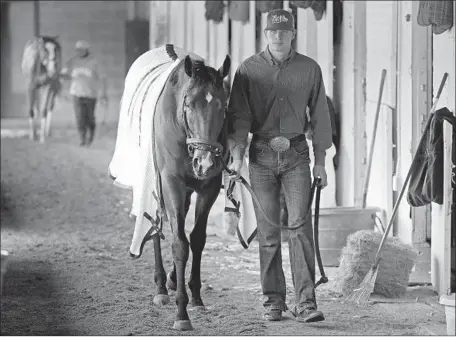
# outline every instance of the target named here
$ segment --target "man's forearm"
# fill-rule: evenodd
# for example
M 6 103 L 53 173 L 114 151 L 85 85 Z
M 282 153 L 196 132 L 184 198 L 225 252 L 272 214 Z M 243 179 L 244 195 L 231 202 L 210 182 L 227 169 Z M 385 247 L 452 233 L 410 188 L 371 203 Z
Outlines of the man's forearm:
M 325 166 L 325 164 L 326 150 L 316 149 L 314 149 L 315 165 Z
M 232 158 L 236 160 L 237 159 L 243 159 L 247 145 L 247 139 L 244 141 L 237 139 L 229 138 L 228 141 L 228 145 Z

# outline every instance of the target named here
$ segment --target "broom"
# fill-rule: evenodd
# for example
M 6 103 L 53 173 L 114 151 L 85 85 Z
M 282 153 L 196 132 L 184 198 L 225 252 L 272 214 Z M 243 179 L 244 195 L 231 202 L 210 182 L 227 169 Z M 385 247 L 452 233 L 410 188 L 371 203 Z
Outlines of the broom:
M 372 292 L 373 292 L 377 276 L 380 259 L 380 254 L 397 213 L 399 205 L 408 183 L 413 169 L 416 165 L 417 157 L 417 151 L 422 145 L 426 137 L 424 137 L 429 130 L 430 126 L 431 118 L 434 113 L 443 88 L 449 73 L 445 73 L 440 84 L 434 103 L 430 111 L 429 117 L 419 143 L 406 177 L 399 196 L 394 206 L 393 212 L 386 229 L 384 233 L 375 257 L 375 261 L 358 288 L 353 291 L 350 295 L 346 297 L 346 300 L 358 304 L 356 305 L 364 306 L 366 305 Z
M 364 209 L 366 208 L 367 200 L 367 196 L 370 178 L 373 157 L 373 153 L 374 149 L 376 136 L 381 105 L 384 86 L 386 75 L 386 69 L 382 69 L 381 79 L 379 93 L 376 110 L 372 135 L 372 138 L 370 146 L 369 155 L 368 165 L 366 175 L 364 186 L 363 194 L 362 207 Z M 375 224 L 383 235 L 384 231 L 383 225 L 377 225 L 376 221 Z

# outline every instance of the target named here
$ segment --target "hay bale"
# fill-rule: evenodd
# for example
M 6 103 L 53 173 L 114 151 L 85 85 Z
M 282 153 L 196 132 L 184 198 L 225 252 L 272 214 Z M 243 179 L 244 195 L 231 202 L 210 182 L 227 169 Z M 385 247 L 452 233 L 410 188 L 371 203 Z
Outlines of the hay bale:
M 335 283 L 336 290 L 346 296 L 352 293 L 361 283 L 374 262 L 376 254 L 382 238 L 380 233 L 369 230 L 362 230 L 349 235 L 347 239 L 347 244 L 342 250 L 340 260 L 340 264 L 337 272 L 338 276 Z M 418 255 L 416 250 L 412 246 L 404 244 L 397 237 L 388 237 L 380 254 L 380 260 L 379 269 L 374 289 L 374 293 L 390 298 L 396 298 L 404 295 L 407 287 L 410 274 L 413 268 Z

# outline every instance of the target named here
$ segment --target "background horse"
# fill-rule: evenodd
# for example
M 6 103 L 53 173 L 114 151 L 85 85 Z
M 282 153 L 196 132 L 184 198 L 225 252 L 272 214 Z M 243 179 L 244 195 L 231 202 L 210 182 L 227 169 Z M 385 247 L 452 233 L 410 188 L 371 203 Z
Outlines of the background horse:
M 46 136 L 50 135 L 51 120 L 56 96 L 59 92 L 61 88 L 60 76 L 61 64 L 61 47 L 56 37 L 40 36 L 32 39 L 27 42 L 25 46 L 22 60 L 21 69 L 26 81 L 27 110 L 29 114 L 29 130 L 30 139 L 37 140 L 35 119 L 41 119 L 40 134 L 40 141 L 44 142 Z
M 172 250 L 174 266 L 172 272 L 166 275 L 162 260 L 159 235 L 153 235 L 155 258 L 155 272 L 154 277 L 157 288 L 157 294 L 154 299 L 154 304 L 163 305 L 169 302 L 167 287 L 176 291 L 177 312 L 173 328 L 180 330 L 191 330 L 192 326 L 186 309 L 189 301 L 185 285 L 185 270 L 191 247 L 193 257 L 190 279 L 188 284 L 191 291 L 191 303 L 195 306 L 204 307 L 200 292 L 201 284 L 200 270 L 202 253 L 205 245 L 208 215 L 220 191 L 222 182 L 222 169 L 221 160 L 227 160 L 228 154 L 226 147 L 225 109 L 227 98 L 227 94 L 222 81 L 229 73 L 231 61 L 228 55 L 219 70 L 206 66 L 203 61 L 193 59 L 188 55 L 176 67 L 171 74 L 157 103 L 153 126 L 155 141 L 153 149 L 156 160 L 157 172 L 160 172 L 159 183 L 162 201 L 173 235 Z M 190 206 L 191 197 L 194 192 L 198 193 L 195 208 L 195 223 L 188 242 L 185 231 L 185 219 Z

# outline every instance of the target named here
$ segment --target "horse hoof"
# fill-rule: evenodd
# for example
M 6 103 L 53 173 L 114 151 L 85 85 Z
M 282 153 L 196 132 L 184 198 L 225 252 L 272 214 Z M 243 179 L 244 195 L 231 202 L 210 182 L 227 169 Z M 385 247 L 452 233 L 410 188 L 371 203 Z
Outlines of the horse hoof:
M 193 330 L 193 328 L 190 320 L 176 320 L 173 325 L 173 329 L 181 331 L 186 331 Z
M 167 279 L 166 286 L 171 290 L 176 291 L 177 287 L 175 283 L 171 280 L 170 273 L 167 274 Z
M 153 299 L 153 303 L 158 306 L 162 306 L 167 305 L 170 301 L 170 299 L 168 295 L 158 294 L 159 295 L 155 295 Z

